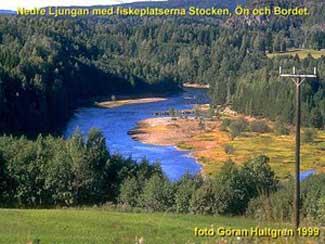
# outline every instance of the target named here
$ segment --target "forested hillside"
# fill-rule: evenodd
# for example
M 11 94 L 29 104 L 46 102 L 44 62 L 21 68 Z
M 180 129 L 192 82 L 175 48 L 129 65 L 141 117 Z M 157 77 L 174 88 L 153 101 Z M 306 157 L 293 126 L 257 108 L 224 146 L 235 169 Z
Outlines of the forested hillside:
M 183 82 L 210 83 L 210 94 L 214 104 L 233 103 L 235 109 L 254 115 L 265 115 L 274 119 L 279 116 L 284 122 L 292 122 L 293 114 L 293 91 L 290 82 L 278 79 L 277 71 L 280 64 L 285 68 L 294 65 L 309 70 L 314 66 L 318 66 L 320 81 L 309 81 L 303 88 L 303 111 L 305 124 L 324 128 L 325 120 L 324 82 L 324 58 L 315 60 L 310 57 L 303 59 L 288 57 L 278 57 L 272 60 L 267 58 L 266 53 L 285 51 L 290 48 L 310 48 L 319 50 L 325 47 L 325 34 L 321 23 L 312 28 L 306 27 L 322 18 L 319 10 L 325 7 L 320 1 L 315 5 L 309 4 L 316 15 L 305 18 L 274 18 L 256 25 L 232 23 L 230 19 L 220 24 L 220 19 L 208 18 L 171 17 L 167 18 L 150 17 L 146 18 L 129 17 L 125 18 L 60 19 L 19 17 L 13 16 L 0 16 L 0 111 L 0 131 L 13 134 L 48 132 L 60 127 L 67 118 L 79 99 L 102 95 L 109 95 L 122 91 L 126 93 L 152 90 L 175 89 L 177 85 Z
M 161 92 L 165 90 L 176 89 L 177 83 L 168 81 L 172 78 L 154 71 L 144 71 L 153 77 L 139 76 L 145 68 L 139 62 L 140 71 L 134 72 L 136 62 L 128 60 L 132 52 L 132 42 L 127 42 L 128 48 L 118 41 L 126 41 L 127 36 L 122 37 L 117 24 L 112 27 L 99 24 L 93 28 L 94 23 L 80 22 L 65 20 L 38 19 L 10 17 L 0 17 L 0 114 L 1 118 L 0 125 L 0 131 L 17 134 L 24 133 L 31 134 L 52 131 L 63 123 L 67 118 L 80 99 L 120 92 L 127 94 L 149 90 Z

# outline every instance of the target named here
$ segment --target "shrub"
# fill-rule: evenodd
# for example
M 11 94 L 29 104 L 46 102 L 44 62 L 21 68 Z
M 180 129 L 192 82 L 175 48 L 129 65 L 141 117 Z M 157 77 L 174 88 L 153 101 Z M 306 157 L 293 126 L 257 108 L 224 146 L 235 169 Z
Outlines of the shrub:
M 286 221 L 290 220 L 292 212 L 293 199 L 292 190 L 290 193 L 287 189 L 283 189 L 270 195 L 266 194 L 262 194 L 250 200 L 247 209 L 246 214 L 260 221 Z
M 271 168 L 269 164 L 269 158 L 263 155 L 251 160 L 244 163 L 241 169 L 241 177 L 245 180 L 248 185 L 250 196 L 254 197 L 259 194 L 259 192 L 265 193 L 269 193 L 274 191 L 277 189 L 278 181 L 273 170 Z
M 215 115 L 216 117 L 217 113 L 212 105 L 210 105 L 208 111 L 207 115 L 209 119 L 212 119 Z
M 289 221 L 292 213 L 293 199 L 293 179 L 291 178 L 286 184 L 281 186 L 278 191 L 271 193 L 265 193 L 251 200 L 248 205 L 246 213 L 251 216 L 263 220 Z M 311 176 L 304 180 L 301 185 L 302 214 L 302 217 L 307 217 L 319 224 L 325 224 L 325 188 L 323 187 L 325 183 L 325 174 L 320 174 Z
M 222 167 L 216 179 L 216 202 L 218 207 L 217 210 L 219 214 L 241 214 L 246 211 L 249 201 L 253 198 L 257 197 L 259 194 L 272 192 L 276 189 L 278 182 L 274 175 L 274 173 L 271 169 L 268 163 L 269 159 L 263 155 L 253 160 L 246 162 L 241 168 L 231 161 L 225 163 Z
M 275 132 L 278 135 L 289 135 L 290 133 L 290 131 L 286 124 L 284 123 L 278 118 L 275 122 L 274 126 Z
M 204 130 L 205 130 L 206 126 L 203 118 L 201 116 L 199 119 L 199 124 L 198 125 L 199 129 Z
M 225 144 L 224 146 L 224 150 L 226 154 L 233 154 L 234 153 L 234 149 L 233 145 L 229 144 Z
M 199 176 L 193 177 L 189 174 L 185 174 L 179 181 L 177 184 L 177 187 L 175 195 L 175 204 L 176 212 L 181 213 L 188 213 L 190 210 L 190 202 L 193 194 L 202 184 L 202 180 Z
M 216 191 L 215 194 L 215 200 L 217 207 L 217 212 L 220 214 L 240 214 L 245 207 L 242 204 L 242 200 L 244 195 L 246 191 L 245 186 L 242 185 L 243 181 L 240 179 L 240 175 L 238 166 L 232 161 L 227 161 L 222 167 L 216 179 L 215 184 Z
M 225 117 L 222 121 L 222 126 L 228 127 L 230 125 L 231 121 L 230 119 L 226 118 Z
M 193 192 L 190 202 L 190 209 L 192 213 L 199 214 L 215 214 L 216 212 L 216 208 L 217 204 L 215 200 L 215 188 L 211 183 L 211 182 L 206 181 L 205 184 Z
M 265 133 L 270 132 L 270 129 L 265 121 L 256 121 L 258 120 L 254 121 L 250 123 L 250 127 L 251 131 L 259 133 Z
M 325 223 L 325 196 L 323 196 L 318 200 L 317 205 L 317 219 L 319 220 L 320 224 L 324 225 Z
M 247 128 L 247 122 L 242 118 L 231 122 L 229 126 L 230 132 L 232 136 L 232 138 L 234 138 L 240 136 L 243 131 Z
M 316 131 L 314 129 L 310 128 L 306 128 L 303 133 L 302 137 L 302 141 L 306 143 L 310 143 L 314 142 L 316 135 Z
M 320 209 L 324 206 L 325 190 L 324 186 L 325 184 L 325 174 L 320 174 L 318 175 L 314 175 L 307 178 L 307 179 L 303 181 L 301 188 L 301 196 L 303 204 L 303 214 L 308 217 L 310 217 L 318 221 L 324 221 L 324 213 L 323 209 Z
M 136 207 L 138 204 L 138 197 L 140 193 L 140 187 L 136 178 L 134 177 L 130 178 L 127 178 L 122 184 L 120 188 L 119 201 L 121 203 L 131 207 Z
M 172 207 L 174 203 L 174 190 L 172 185 L 168 180 L 167 178 L 159 176 L 160 175 L 154 175 L 148 180 L 146 182 L 143 189 L 143 193 L 141 194 L 140 201 L 140 205 L 146 209 L 150 211 L 165 211 Z

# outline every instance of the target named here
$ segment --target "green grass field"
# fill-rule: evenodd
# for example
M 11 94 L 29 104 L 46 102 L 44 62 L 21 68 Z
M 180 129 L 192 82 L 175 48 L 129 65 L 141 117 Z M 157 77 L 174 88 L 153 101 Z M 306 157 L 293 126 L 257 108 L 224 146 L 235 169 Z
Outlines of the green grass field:
M 318 59 L 325 55 L 325 50 L 317 51 L 319 50 L 307 49 L 290 49 L 286 52 L 272 53 L 267 54 L 267 57 L 272 58 L 278 56 L 289 56 L 287 55 L 293 56 L 298 55 L 300 59 L 304 59 L 305 58 L 310 54 L 313 58 Z
M 194 237 L 194 227 L 210 227 L 212 224 L 216 228 L 220 226 L 227 226 L 237 228 L 247 228 L 257 225 L 255 221 L 245 218 L 216 217 L 212 216 L 184 215 L 156 213 L 129 213 L 115 212 L 111 210 L 95 209 L 87 209 L 83 210 L 71 209 L 49 210 L 16 210 L 0 209 L 0 243 L 8 244 L 17 243 L 26 243 L 33 241 L 32 243 L 46 243 L 66 244 L 99 243 L 115 243 L 119 244 L 128 243 L 137 243 L 136 239 L 144 238 L 144 243 L 162 244 L 177 243 L 208 243 L 209 238 Z
M 292 237 L 288 239 L 284 237 L 276 239 L 265 237 L 252 239 L 252 237 L 228 237 L 224 238 L 219 236 L 209 237 L 199 237 L 195 236 L 194 231 L 195 227 L 200 228 L 214 228 L 215 231 L 220 227 L 224 227 L 236 229 L 250 229 L 250 227 L 258 227 L 262 228 L 267 227 L 279 229 L 282 228 L 291 228 L 289 224 L 265 223 L 261 224 L 251 219 L 242 217 L 226 217 L 214 216 L 186 215 L 166 213 L 132 213 L 118 212 L 112 209 L 93 208 L 89 209 L 67 209 L 45 210 L 30 210 L 0 209 L 0 243 L 7 244 L 98 244 L 180 244 L 249 244 L 297 244 Z M 322 237 L 303 239 L 298 243 L 318 244 L 324 239 L 322 231 L 320 236 Z

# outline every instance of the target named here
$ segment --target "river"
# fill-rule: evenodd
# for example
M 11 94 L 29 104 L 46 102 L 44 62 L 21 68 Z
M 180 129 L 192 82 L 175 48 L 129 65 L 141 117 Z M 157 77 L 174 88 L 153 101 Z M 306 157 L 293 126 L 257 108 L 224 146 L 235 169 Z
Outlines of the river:
M 180 178 L 184 173 L 188 172 L 194 174 L 200 171 L 201 167 L 194 158 L 189 157 L 189 151 L 180 151 L 172 146 L 158 146 L 145 144 L 134 140 L 128 135 L 128 131 L 135 128 L 140 120 L 152 117 L 154 113 L 168 111 L 169 108 L 182 109 L 190 109 L 196 104 L 208 103 L 209 99 L 207 95 L 207 89 L 186 88 L 183 92 L 177 94 L 169 97 L 164 101 L 140 104 L 132 104 L 114 108 L 83 107 L 76 110 L 74 114 L 68 122 L 64 131 L 64 137 L 69 138 L 78 126 L 84 135 L 92 128 L 98 128 L 104 134 L 108 148 L 111 153 L 118 153 L 126 157 L 130 156 L 136 160 L 147 159 L 151 162 L 160 162 L 162 169 L 169 179 L 176 180 Z
M 173 96 L 167 97 L 167 100 L 153 103 L 132 104 L 114 108 L 83 107 L 76 110 L 73 116 L 70 118 L 64 131 L 64 138 L 69 138 L 78 126 L 84 136 L 92 128 L 98 128 L 104 134 L 108 148 L 111 153 L 118 153 L 126 157 L 131 157 L 138 161 L 145 158 L 152 162 L 160 162 L 162 169 L 169 179 L 173 180 L 177 180 L 185 173 L 195 174 L 200 171 L 201 167 L 195 159 L 189 156 L 190 151 L 180 151 L 172 146 L 159 146 L 146 144 L 134 140 L 128 135 L 128 131 L 135 128 L 140 120 L 152 117 L 154 113 L 168 111 L 169 108 L 182 109 L 191 109 L 196 104 L 201 104 L 208 103 L 209 99 L 207 95 L 207 89 L 187 88 L 183 92 Z M 315 170 L 310 170 L 301 172 L 300 179 L 302 181 L 310 175 L 315 174 Z

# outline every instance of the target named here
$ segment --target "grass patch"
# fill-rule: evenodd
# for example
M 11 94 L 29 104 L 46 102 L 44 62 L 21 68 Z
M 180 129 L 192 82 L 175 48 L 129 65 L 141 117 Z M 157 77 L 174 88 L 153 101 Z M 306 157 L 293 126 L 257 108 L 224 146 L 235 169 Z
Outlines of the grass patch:
M 177 147 L 183 150 L 192 150 L 195 148 L 193 146 L 188 144 L 185 142 L 181 142 L 177 144 Z
M 325 56 L 325 50 L 317 51 L 319 50 L 307 49 L 290 49 L 286 52 L 272 53 L 267 54 L 267 55 L 268 58 L 272 58 L 278 56 L 294 56 L 298 55 L 300 59 L 304 59 L 308 57 L 309 53 L 313 58 L 317 59 L 322 58 L 320 57 Z
M 204 145 L 211 141 L 210 137 L 208 141 L 198 139 L 203 138 L 205 136 L 195 137 L 193 142 L 188 144 L 193 146 L 194 154 L 198 159 L 200 163 L 204 166 L 204 173 L 208 175 L 218 172 L 223 162 L 230 159 L 236 162 L 240 163 L 256 157 L 260 155 L 265 155 L 269 157 L 271 166 L 279 177 L 284 178 L 293 173 L 295 158 L 294 160 L 295 140 L 294 135 L 277 135 L 274 133 L 265 133 L 261 134 L 252 132 L 246 132 L 233 140 L 227 139 L 220 140 L 220 135 L 226 132 L 214 132 L 215 139 L 215 143 L 211 144 L 208 144 L 209 148 L 202 149 Z M 301 171 L 314 169 L 321 173 L 325 171 L 325 130 L 318 130 L 314 141 L 310 143 L 301 143 Z M 233 146 L 234 151 L 230 154 L 225 152 L 225 145 Z
M 207 243 L 208 238 L 200 238 L 194 236 L 194 227 L 209 227 L 212 225 L 216 228 L 220 226 L 227 226 L 235 228 L 248 228 L 256 225 L 256 222 L 248 218 L 207 216 L 154 213 L 129 213 L 115 212 L 111 210 L 93 209 L 75 210 L 77 209 L 53 210 L 12 210 L 2 209 L 0 212 L 0 243 L 8 244 L 15 243 L 27 243 L 28 241 L 39 240 L 41 244 L 46 243 L 61 243 L 75 244 L 90 243 L 94 244 L 111 243 L 136 243 L 136 239 L 143 237 L 145 243 L 161 244 L 170 243 Z

